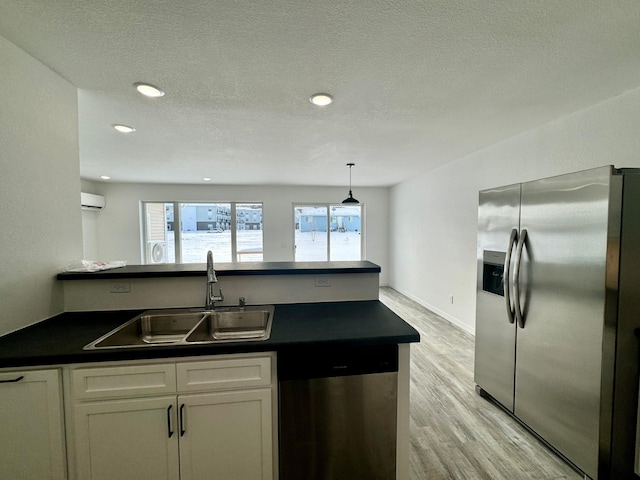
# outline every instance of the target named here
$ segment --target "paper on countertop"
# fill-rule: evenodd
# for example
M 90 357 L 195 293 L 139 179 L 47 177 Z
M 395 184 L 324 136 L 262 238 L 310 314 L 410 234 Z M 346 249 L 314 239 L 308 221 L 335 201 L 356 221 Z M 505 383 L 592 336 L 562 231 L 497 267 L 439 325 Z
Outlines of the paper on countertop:
M 118 268 L 122 267 L 126 265 L 126 261 L 102 261 L 84 260 L 79 261 L 71 263 L 65 270 L 67 272 L 93 272 L 111 269 Z

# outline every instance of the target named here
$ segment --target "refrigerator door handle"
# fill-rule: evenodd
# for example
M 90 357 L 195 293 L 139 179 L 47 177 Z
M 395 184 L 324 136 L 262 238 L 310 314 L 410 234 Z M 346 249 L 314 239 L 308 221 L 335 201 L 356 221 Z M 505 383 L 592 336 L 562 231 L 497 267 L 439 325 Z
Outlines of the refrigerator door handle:
M 510 238 L 505 260 L 503 277 L 504 281 L 504 294 L 508 320 L 510 324 L 513 324 L 515 320 L 515 311 L 512 306 L 511 297 L 510 271 L 512 252 L 518 236 L 517 233 L 517 229 L 513 228 L 511 232 Z
M 514 268 L 514 296 L 515 312 L 518 325 L 520 328 L 524 328 L 524 317 L 522 311 L 520 299 L 520 270 L 523 250 L 527 237 L 527 230 L 523 229 L 520 234 L 520 237 L 518 241 L 516 252 L 516 258 Z

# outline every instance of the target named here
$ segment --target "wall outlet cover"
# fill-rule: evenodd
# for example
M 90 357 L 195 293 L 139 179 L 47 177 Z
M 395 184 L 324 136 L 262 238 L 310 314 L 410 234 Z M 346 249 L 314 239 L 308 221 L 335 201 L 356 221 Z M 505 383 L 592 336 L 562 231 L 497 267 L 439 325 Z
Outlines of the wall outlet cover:
M 130 282 L 126 281 L 121 281 L 123 282 L 112 282 L 110 285 L 110 293 L 130 293 Z
M 315 287 L 330 287 L 331 285 L 331 280 L 329 276 L 323 276 L 325 275 L 321 276 L 315 277 Z

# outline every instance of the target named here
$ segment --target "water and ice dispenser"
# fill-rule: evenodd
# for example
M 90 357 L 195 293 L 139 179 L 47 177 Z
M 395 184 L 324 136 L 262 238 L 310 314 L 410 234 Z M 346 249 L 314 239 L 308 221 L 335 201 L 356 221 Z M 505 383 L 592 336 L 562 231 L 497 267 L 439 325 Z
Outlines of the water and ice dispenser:
M 497 251 L 484 250 L 483 257 L 482 290 L 499 295 L 504 297 L 504 265 L 506 253 Z

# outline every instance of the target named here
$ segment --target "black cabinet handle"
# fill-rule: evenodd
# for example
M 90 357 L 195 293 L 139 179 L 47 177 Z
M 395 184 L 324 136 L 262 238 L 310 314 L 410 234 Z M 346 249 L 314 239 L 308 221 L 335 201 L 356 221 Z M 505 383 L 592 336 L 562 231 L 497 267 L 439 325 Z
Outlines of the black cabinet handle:
M 0 383 L 16 383 L 24 379 L 24 376 L 19 376 L 19 377 L 14 379 L 8 380 L 0 380 Z
M 185 404 L 182 404 L 180 407 L 180 416 L 179 414 L 180 420 L 180 436 L 182 437 L 186 433 L 186 429 L 184 427 L 184 410 Z
M 172 429 L 172 419 L 171 412 L 173 405 L 170 405 L 167 409 L 167 416 L 168 434 L 168 438 L 172 437 L 174 433 Z

